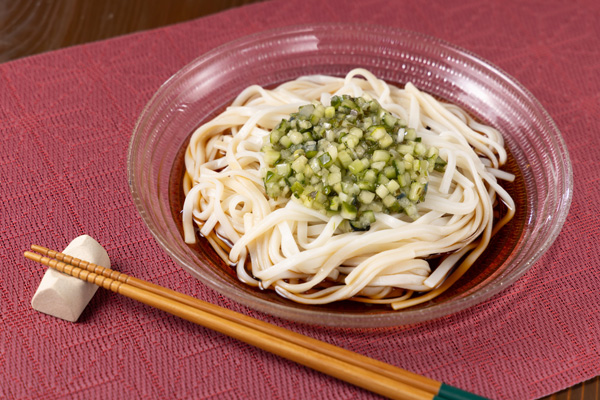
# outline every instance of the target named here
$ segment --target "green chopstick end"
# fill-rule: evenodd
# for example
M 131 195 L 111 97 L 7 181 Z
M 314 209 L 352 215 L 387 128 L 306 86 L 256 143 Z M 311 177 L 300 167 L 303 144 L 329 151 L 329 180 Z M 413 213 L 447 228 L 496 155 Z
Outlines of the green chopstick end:
M 489 400 L 489 399 L 460 389 L 446 384 L 442 383 L 438 392 L 434 399 L 441 400 Z

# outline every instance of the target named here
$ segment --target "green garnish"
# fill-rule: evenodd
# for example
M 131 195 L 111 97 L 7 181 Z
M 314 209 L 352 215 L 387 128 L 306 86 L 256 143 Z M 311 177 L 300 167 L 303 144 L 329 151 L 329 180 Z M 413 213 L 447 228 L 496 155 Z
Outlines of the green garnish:
M 331 97 L 331 107 L 315 102 L 301 107 L 286 120 L 282 120 L 266 139 L 263 151 L 268 168 L 265 174 L 264 182 L 267 195 L 272 198 L 295 196 L 305 205 L 329 215 L 340 214 L 354 230 L 368 230 L 377 212 L 392 213 L 403 212 L 413 219 L 418 218 L 416 204 L 424 200 L 427 190 L 429 172 L 445 170 L 445 162 L 439 157 L 437 148 L 424 145 L 413 129 L 407 128 L 405 121 L 399 119 L 381 107 L 377 101 L 366 97 L 352 97 L 344 95 Z

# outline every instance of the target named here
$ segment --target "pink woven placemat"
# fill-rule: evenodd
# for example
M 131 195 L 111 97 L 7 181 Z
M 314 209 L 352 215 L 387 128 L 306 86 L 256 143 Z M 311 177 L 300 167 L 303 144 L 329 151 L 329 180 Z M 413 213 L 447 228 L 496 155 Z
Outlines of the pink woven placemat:
M 175 26 L 54 52 L 0 65 L 0 190 L 2 203 L 0 217 L 0 371 L 0 398 L 65 398 L 219 398 L 340 399 L 373 398 L 367 392 L 103 290 L 98 292 L 77 323 L 69 323 L 31 310 L 30 302 L 44 270 L 21 257 L 31 242 L 62 250 L 74 237 L 86 233 L 96 238 L 108 251 L 114 268 L 138 277 L 277 324 L 491 398 L 516 399 L 540 397 L 600 374 L 600 259 L 597 246 L 600 185 L 598 134 L 600 130 L 600 6 L 594 1 L 551 2 L 409 1 L 365 1 L 348 4 L 342 1 L 290 0 L 255 4 Z M 288 24 L 325 21 L 362 22 L 405 28 L 438 37 L 476 53 L 514 76 L 539 99 L 562 131 L 572 157 L 575 185 L 573 204 L 564 229 L 553 246 L 524 277 L 496 297 L 466 311 L 428 323 L 385 329 L 336 329 L 305 326 L 254 312 L 225 298 L 196 281 L 169 259 L 148 232 L 131 201 L 126 178 L 126 151 L 136 118 L 161 83 L 191 60 L 218 45 L 250 33 Z

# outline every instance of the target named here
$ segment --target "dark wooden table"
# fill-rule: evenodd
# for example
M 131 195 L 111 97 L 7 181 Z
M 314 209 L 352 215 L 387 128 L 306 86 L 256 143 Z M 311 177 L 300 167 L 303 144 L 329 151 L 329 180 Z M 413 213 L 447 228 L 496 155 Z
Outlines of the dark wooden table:
M 221 1 L 183 0 L 109 0 L 97 1 L 75 0 L 22 0 L 16 1 L 0 0 L 0 63 L 40 53 L 74 45 L 81 44 L 194 19 L 234 7 L 242 6 L 258 0 L 225 0 Z M 600 376 L 544 398 L 544 400 L 593 400 L 600 399 Z

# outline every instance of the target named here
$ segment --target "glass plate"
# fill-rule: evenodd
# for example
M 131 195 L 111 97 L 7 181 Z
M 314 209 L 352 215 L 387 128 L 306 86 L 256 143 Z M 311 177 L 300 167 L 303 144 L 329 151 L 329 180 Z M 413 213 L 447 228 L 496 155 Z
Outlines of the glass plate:
M 421 322 L 453 313 L 484 301 L 511 284 L 525 273 L 555 240 L 565 220 L 572 197 L 572 171 L 565 143 L 549 115 L 528 91 L 504 72 L 473 54 L 440 40 L 412 32 L 378 26 L 335 24 L 317 24 L 290 27 L 263 32 L 234 41 L 205 54 L 186 66 L 164 83 L 143 110 L 135 128 L 128 152 L 128 176 L 133 199 L 145 223 L 164 250 L 190 274 L 222 294 L 253 309 L 298 322 L 343 327 L 381 327 Z M 181 201 L 182 151 L 194 129 L 218 114 L 246 87 L 252 84 L 270 87 L 303 75 L 322 74 L 342 76 L 355 67 L 366 68 L 385 81 L 400 86 L 410 81 L 422 90 L 459 105 L 484 122 L 492 125 L 504 135 L 513 162 L 508 167 L 519 174 L 516 183 L 507 187 L 519 205 L 516 217 L 493 242 L 479 262 L 446 293 L 430 302 L 396 312 L 385 306 L 372 306 L 348 301 L 322 306 L 301 305 L 280 297 L 273 292 L 256 290 L 238 281 L 232 268 L 222 262 L 205 240 L 196 246 L 187 246 L 182 239 L 179 215 Z

